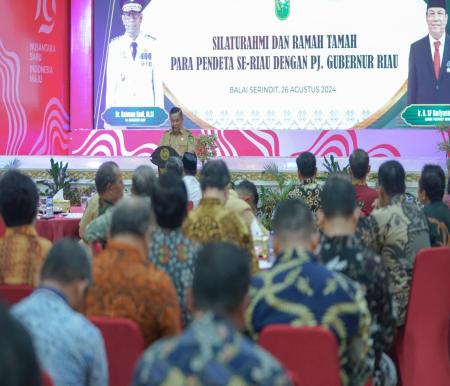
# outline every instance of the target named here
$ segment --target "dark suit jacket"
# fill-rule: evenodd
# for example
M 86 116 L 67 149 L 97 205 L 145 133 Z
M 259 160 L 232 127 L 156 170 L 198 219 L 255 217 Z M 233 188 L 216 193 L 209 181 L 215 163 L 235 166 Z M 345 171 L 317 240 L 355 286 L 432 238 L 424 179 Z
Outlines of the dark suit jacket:
M 429 39 L 428 35 L 412 44 L 410 49 L 409 64 L 408 89 L 408 104 L 450 104 L 450 72 L 447 72 L 447 68 L 450 70 L 446 63 L 450 66 L 450 35 L 446 34 L 443 58 L 440 70 L 439 79 L 435 80 L 434 67 Z

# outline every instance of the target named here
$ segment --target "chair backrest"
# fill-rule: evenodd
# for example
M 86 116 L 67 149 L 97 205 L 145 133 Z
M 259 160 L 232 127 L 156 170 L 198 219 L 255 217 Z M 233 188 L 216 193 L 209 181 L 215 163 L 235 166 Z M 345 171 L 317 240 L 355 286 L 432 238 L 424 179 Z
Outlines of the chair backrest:
M 402 337 L 396 341 L 396 351 L 403 386 L 416 386 L 428 385 L 439 386 L 450 385 L 450 358 L 448 345 L 449 339 L 450 309 L 450 248 L 443 247 L 441 248 L 429 248 L 419 251 L 416 258 L 413 274 L 406 320 Z
M 8 306 L 12 306 L 31 294 L 34 288 L 28 285 L 12 285 L 2 284 L 0 287 L 0 299 L 5 302 Z
M 193 201 L 188 201 L 188 211 L 190 211 L 194 208 L 194 204 Z
M 294 374 L 298 386 L 340 386 L 340 368 L 337 343 L 336 339 L 332 332 L 322 327 L 295 327 L 287 325 L 274 325 L 266 327 L 262 332 L 258 343 L 267 350 L 282 363 L 288 372 Z
M 109 373 L 109 386 L 127 386 L 131 384 L 134 367 L 137 360 L 141 355 L 145 348 L 144 340 L 141 332 L 137 324 L 133 321 L 126 319 L 120 318 L 100 317 L 88 317 L 100 330 L 104 339 L 107 353 Z
M 6 227 L 3 220 L 1 216 L 0 217 L 0 237 L 3 237 L 5 233 Z
M 53 386 L 53 382 L 52 380 L 47 373 L 43 372 L 42 371 L 41 376 L 42 386 Z

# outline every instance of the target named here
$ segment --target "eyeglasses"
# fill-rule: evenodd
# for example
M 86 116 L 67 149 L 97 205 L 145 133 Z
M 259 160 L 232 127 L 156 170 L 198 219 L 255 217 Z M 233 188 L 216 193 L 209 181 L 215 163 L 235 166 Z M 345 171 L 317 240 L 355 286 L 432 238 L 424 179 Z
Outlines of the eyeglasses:
M 123 12 L 122 16 L 127 19 L 138 19 L 141 15 L 141 13 L 133 11 L 128 11 L 130 12 Z

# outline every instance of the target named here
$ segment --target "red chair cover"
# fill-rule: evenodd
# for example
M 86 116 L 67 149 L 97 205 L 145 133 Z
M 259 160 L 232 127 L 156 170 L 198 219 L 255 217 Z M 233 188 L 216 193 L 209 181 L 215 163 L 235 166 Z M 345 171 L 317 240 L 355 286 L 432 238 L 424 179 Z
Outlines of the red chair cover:
M 42 381 L 42 386 L 53 386 L 53 382 L 52 380 L 47 373 L 43 372 L 41 377 Z
M 340 368 L 336 338 L 330 331 L 322 327 L 294 327 L 287 325 L 273 325 L 265 328 L 262 332 L 258 343 L 267 350 L 282 363 L 288 372 L 294 374 L 298 386 L 340 386 Z
M 33 287 L 26 285 L 10 285 L 2 284 L 0 287 L 0 299 L 5 302 L 8 306 L 12 306 L 17 303 L 24 298 L 30 295 L 33 291 Z
M 191 211 L 193 209 L 194 205 L 192 201 L 188 201 L 188 211 Z
M 449 324 L 450 316 L 450 248 L 425 248 L 417 254 L 414 268 L 406 321 L 404 328 L 396 339 L 395 350 L 403 386 L 422 386 L 426 385 L 441 386 L 450 386 Z
M 109 372 L 109 386 L 129 386 L 132 380 L 133 372 L 136 362 L 143 352 L 145 348 L 144 340 L 141 332 L 137 324 L 133 321 L 121 318 L 97 317 L 88 317 L 100 330 L 104 339 L 107 353 Z

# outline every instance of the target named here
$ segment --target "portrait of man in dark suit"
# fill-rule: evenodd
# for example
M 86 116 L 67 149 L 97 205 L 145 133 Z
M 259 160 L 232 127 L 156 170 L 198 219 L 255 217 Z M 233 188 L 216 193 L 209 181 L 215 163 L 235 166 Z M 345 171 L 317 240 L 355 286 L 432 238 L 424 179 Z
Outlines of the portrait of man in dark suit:
M 408 90 L 408 105 L 413 104 L 450 104 L 450 36 L 446 31 L 448 16 L 445 0 L 430 0 L 428 3 L 426 17 L 429 33 L 427 36 L 417 41 L 411 45 L 409 59 Z

